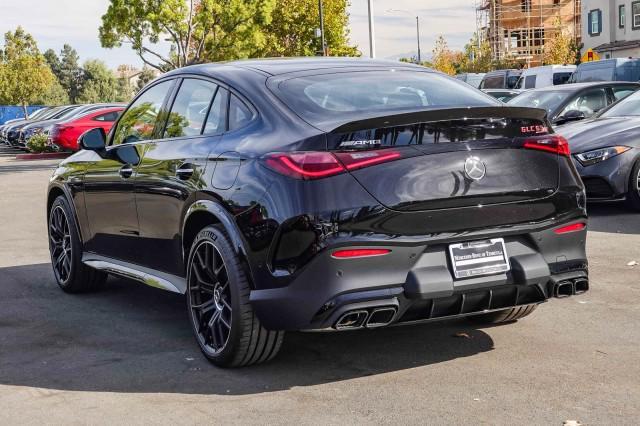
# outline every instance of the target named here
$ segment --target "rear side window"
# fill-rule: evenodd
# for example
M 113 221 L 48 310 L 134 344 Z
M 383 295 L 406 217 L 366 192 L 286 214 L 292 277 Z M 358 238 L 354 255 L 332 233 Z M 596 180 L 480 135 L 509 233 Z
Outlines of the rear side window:
M 229 105 L 229 131 L 231 131 L 242 127 L 251 120 L 252 114 L 248 107 L 235 95 L 231 94 Z
M 502 75 L 495 75 L 497 76 L 493 76 L 485 77 L 482 83 L 482 87 L 480 88 L 487 89 L 500 88 L 504 88 L 504 76 Z
M 150 87 L 131 104 L 119 121 L 112 140 L 112 145 L 118 145 L 124 143 L 130 143 L 140 141 L 149 140 L 153 138 L 154 129 L 156 125 L 160 111 L 169 92 L 173 85 L 174 80 L 168 80 Z
M 536 75 L 530 75 L 525 77 L 525 89 L 535 88 L 536 82 Z
M 207 117 L 208 110 L 217 88 L 216 84 L 207 81 L 196 79 L 184 79 L 175 98 L 169 114 L 163 136 L 165 138 L 197 136 L 201 134 L 203 128 Z
M 330 74 L 323 74 L 292 78 L 279 84 L 275 93 L 294 111 L 312 124 L 317 125 L 382 115 L 427 109 L 431 107 L 460 107 L 501 105 L 498 101 L 494 100 L 461 81 L 431 72 L 393 71 L 378 71 L 349 72 Z M 230 113 L 230 122 L 234 112 L 232 107 Z
M 553 74 L 553 85 L 557 85 L 566 84 L 572 76 L 572 72 L 557 72 Z
M 637 87 L 629 86 L 614 86 L 612 88 L 615 99 L 618 100 L 622 99 L 633 93 L 638 89 Z
M 210 108 L 204 130 L 204 134 L 209 134 L 209 135 L 221 133 L 225 131 L 226 113 L 226 109 L 228 92 L 225 88 L 219 87 Z
M 115 122 L 119 115 L 119 112 L 115 111 L 107 113 L 98 115 L 93 118 L 93 120 L 103 122 Z

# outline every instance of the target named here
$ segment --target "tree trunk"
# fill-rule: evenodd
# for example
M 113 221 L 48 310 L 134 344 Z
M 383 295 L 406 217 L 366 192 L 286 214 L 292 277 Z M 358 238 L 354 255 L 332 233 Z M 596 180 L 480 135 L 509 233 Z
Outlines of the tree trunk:
M 28 109 L 27 111 L 27 106 L 24 102 L 22 105 L 22 107 L 24 114 L 25 119 L 28 120 L 29 118 Z

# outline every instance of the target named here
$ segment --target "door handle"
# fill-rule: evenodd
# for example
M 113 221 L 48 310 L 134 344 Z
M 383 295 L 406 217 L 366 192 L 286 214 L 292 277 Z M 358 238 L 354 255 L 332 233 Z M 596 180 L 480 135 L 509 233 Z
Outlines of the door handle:
M 120 168 L 119 173 L 122 178 L 126 179 L 131 177 L 133 173 L 133 169 L 131 165 L 130 164 L 126 164 Z
M 175 173 L 178 178 L 182 180 L 186 180 L 192 177 L 193 174 L 195 169 L 193 165 L 188 163 L 182 165 L 177 169 Z

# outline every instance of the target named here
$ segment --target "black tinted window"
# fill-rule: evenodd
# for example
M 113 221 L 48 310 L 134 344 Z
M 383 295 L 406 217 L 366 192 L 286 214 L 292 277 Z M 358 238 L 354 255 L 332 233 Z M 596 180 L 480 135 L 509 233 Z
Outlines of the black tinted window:
M 276 94 L 297 113 L 312 124 L 319 124 L 377 115 L 391 114 L 395 112 L 423 110 L 432 107 L 442 107 L 496 105 L 497 101 L 493 100 L 465 83 L 442 75 L 430 72 L 394 71 L 380 71 L 350 72 L 316 75 L 293 78 L 280 83 Z
M 499 88 L 504 88 L 504 76 L 502 75 L 499 75 L 495 76 L 485 77 L 482 83 L 482 87 L 480 87 L 486 89 Z
M 185 79 L 182 83 L 170 111 L 164 133 L 164 138 L 191 136 L 196 136 L 201 134 L 207 115 L 208 110 L 217 88 L 216 84 L 202 80 L 196 79 Z
M 572 72 L 558 72 L 553 74 L 553 85 L 557 85 L 566 84 L 569 80 L 572 75 Z
M 250 120 L 252 116 L 251 112 L 247 106 L 234 95 L 232 93 L 229 105 L 229 131 L 234 130 L 243 126 Z
M 536 82 L 536 75 L 530 75 L 525 77 L 525 89 L 535 88 Z
M 95 121 L 108 122 L 114 122 L 118 118 L 119 112 L 115 111 L 99 115 L 95 117 L 94 118 Z
M 205 124 L 204 134 L 217 134 L 225 131 L 227 97 L 228 91 L 221 87 L 219 87 L 216 94 L 207 117 L 206 126 Z
M 112 141 L 113 145 L 151 139 L 163 104 L 166 97 L 174 82 L 170 80 L 154 85 L 148 89 L 129 106 L 118 123 Z

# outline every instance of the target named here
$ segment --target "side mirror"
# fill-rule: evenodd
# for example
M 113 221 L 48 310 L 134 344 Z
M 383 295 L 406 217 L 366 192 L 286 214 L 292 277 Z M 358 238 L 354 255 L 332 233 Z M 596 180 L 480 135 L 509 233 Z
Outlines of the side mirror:
M 581 120 L 586 118 L 586 116 L 583 111 L 575 110 L 569 110 L 563 115 L 555 119 L 554 122 L 559 123 L 565 123 L 567 122 Z
M 106 145 L 106 134 L 103 128 L 95 128 L 90 130 L 89 130 L 82 134 L 79 139 L 79 143 L 81 148 L 87 150 L 95 151 L 99 151 L 104 149 Z

